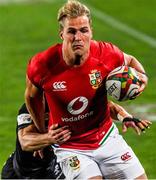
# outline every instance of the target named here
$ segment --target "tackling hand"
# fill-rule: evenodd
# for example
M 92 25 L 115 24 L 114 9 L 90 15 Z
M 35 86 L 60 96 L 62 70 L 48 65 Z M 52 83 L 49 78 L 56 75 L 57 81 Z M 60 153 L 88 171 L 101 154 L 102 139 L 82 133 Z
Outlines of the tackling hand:
M 65 142 L 70 139 L 71 135 L 71 131 L 70 131 L 68 126 L 59 127 L 59 125 L 57 124 L 53 124 L 49 129 L 48 134 L 48 138 L 50 142 L 51 140 L 51 144 L 59 144 L 59 145 L 64 143 Z

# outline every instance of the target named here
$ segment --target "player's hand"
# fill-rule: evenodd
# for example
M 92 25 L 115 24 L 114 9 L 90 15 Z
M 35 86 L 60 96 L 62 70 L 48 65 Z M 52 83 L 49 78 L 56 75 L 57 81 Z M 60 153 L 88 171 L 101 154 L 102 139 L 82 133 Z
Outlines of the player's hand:
M 139 96 L 141 92 L 142 93 L 147 85 L 148 83 L 148 78 L 147 74 L 142 74 L 144 73 L 137 72 L 139 77 L 139 79 L 141 83 L 141 85 L 138 92 L 138 94 Z
M 71 131 L 70 131 L 68 126 L 59 127 L 59 125 L 57 124 L 53 124 L 49 129 L 48 134 L 48 138 L 50 142 L 51 140 L 51 144 L 62 144 L 68 140 L 70 139 L 71 135 Z
M 146 120 L 141 120 L 137 118 L 131 117 L 128 117 L 124 118 L 122 126 L 122 130 L 124 134 L 125 133 L 129 127 L 133 128 L 139 136 L 141 133 L 141 132 L 145 132 L 145 130 L 149 128 L 152 123 L 150 122 L 152 121 Z
M 137 71 L 137 73 L 139 77 L 140 83 L 140 87 L 136 93 L 129 99 L 132 100 L 141 95 L 141 94 L 144 90 L 147 85 L 148 81 L 148 78 L 146 74 L 141 73 Z
M 36 157 L 40 157 L 42 160 L 44 157 L 42 148 L 41 150 L 38 150 L 34 151 L 33 156 Z

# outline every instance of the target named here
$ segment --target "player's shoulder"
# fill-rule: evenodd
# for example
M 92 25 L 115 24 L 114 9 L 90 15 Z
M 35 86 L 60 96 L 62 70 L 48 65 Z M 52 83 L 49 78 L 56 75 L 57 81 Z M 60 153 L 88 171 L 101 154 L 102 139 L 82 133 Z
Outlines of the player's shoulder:
M 98 41 L 92 40 L 91 43 L 91 50 L 94 52 L 99 54 L 105 52 L 106 53 L 107 52 L 112 53 L 110 52 L 115 52 L 120 49 L 115 45 L 110 42 Z
M 49 65 L 57 63 L 55 61 L 59 59 L 60 55 L 60 50 L 62 46 L 61 44 L 57 44 L 52 46 L 51 46 L 47 49 L 34 55 L 31 59 L 29 63 L 29 67 L 30 66 L 34 68 L 35 66 L 35 70 L 37 67 L 43 67 L 41 68 L 49 67 Z
M 28 64 L 27 71 L 27 75 L 30 81 L 37 87 L 41 87 L 41 86 L 43 82 L 43 78 L 44 80 L 48 73 L 50 74 L 52 71 L 52 70 L 59 62 L 62 56 L 61 52 L 62 46 L 61 44 L 58 44 L 50 47 L 46 50 L 36 54 L 36 55 L 32 57 Z
M 94 55 L 94 57 L 99 59 L 101 63 L 102 62 L 106 66 L 108 66 L 108 68 L 112 67 L 116 67 L 122 65 L 124 61 L 124 56 L 122 51 L 115 45 L 110 42 L 96 41 L 92 41 L 91 44 L 91 53 L 93 57 Z

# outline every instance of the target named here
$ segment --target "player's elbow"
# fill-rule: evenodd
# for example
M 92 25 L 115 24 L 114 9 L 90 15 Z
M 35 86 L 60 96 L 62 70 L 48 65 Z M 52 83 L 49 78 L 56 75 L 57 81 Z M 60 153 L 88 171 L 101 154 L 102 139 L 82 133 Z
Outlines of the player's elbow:
M 24 151 L 33 151 L 32 147 L 32 143 L 29 139 L 28 137 L 27 139 L 27 135 L 23 135 L 25 134 L 21 131 L 19 131 L 18 134 L 19 142 L 21 146 L 21 149 Z

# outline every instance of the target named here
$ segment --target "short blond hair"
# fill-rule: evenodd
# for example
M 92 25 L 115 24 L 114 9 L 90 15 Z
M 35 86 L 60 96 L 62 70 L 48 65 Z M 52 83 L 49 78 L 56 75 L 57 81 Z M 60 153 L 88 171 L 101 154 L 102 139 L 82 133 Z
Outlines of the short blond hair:
M 58 14 L 57 20 L 58 20 L 60 27 L 60 29 L 63 29 L 64 25 L 63 27 L 63 23 L 64 19 L 69 17 L 70 18 L 74 18 L 85 15 L 88 17 L 90 25 L 91 25 L 91 18 L 90 9 L 89 11 L 88 7 L 76 0 L 69 0 L 59 9 Z

